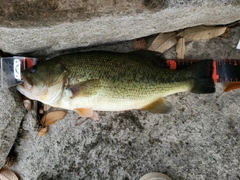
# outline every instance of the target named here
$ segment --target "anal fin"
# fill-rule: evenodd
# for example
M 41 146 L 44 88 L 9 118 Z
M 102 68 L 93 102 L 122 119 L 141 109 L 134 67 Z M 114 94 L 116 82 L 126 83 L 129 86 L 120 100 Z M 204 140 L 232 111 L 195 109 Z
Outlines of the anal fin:
M 76 110 L 75 108 L 76 113 L 81 117 L 83 117 L 90 118 L 94 120 L 98 120 L 98 114 L 91 109 L 93 108 L 77 108 Z
M 158 113 L 165 114 L 169 113 L 172 109 L 172 105 L 170 101 L 164 100 L 163 98 L 159 98 L 159 99 L 146 106 L 141 109 L 141 110 L 148 111 L 152 113 Z

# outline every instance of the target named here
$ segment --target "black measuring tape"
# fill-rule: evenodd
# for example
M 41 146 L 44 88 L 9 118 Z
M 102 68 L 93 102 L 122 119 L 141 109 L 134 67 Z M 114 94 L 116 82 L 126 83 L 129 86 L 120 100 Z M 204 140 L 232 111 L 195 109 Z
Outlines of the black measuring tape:
M 225 59 L 223 60 L 212 60 L 213 66 L 213 72 L 212 76 L 213 80 L 215 83 L 220 82 L 224 82 L 222 83 L 229 82 L 240 82 L 240 59 Z M 187 66 L 194 64 L 203 60 L 193 60 L 179 59 L 177 60 L 166 60 L 166 67 L 167 67 L 173 70 L 176 69 L 180 69 Z

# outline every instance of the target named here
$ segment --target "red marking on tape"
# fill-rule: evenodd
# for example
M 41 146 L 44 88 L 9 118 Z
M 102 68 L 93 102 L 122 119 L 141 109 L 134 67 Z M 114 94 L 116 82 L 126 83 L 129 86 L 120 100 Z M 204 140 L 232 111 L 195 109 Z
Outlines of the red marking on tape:
M 167 63 L 171 70 L 172 69 L 173 70 L 177 68 L 177 64 L 175 60 L 166 60 Z
M 26 69 L 27 69 L 33 66 L 34 64 L 31 58 L 25 58 L 25 64 L 27 65 Z
M 234 62 L 234 66 L 237 66 L 237 63 L 235 59 Z
M 219 77 L 217 74 L 217 62 L 215 61 L 213 61 L 213 69 L 212 78 L 215 84 L 216 82 L 217 84 L 217 81 Z

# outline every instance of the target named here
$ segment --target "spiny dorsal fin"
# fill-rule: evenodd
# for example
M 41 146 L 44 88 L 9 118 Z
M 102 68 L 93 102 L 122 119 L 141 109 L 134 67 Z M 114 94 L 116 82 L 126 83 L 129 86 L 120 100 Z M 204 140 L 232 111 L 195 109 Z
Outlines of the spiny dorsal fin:
M 162 53 L 148 50 L 139 50 L 137 51 L 133 51 L 129 53 L 130 55 L 133 54 L 136 56 L 139 56 L 139 61 L 141 61 L 147 64 L 156 66 L 161 68 L 164 67 L 165 67 L 166 59 Z

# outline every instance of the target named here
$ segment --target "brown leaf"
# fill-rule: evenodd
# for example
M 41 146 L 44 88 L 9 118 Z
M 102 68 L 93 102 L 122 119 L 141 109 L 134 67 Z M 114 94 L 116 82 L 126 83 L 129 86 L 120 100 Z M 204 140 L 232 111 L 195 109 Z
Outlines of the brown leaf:
M 25 99 L 27 100 L 23 100 L 24 107 L 29 111 L 32 109 L 32 104 L 31 100 Z
M 66 114 L 68 112 L 64 111 L 52 111 L 54 112 L 50 112 L 43 116 L 43 117 L 40 122 L 43 126 L 44 125 L 48 126 L 53 124 L 58 120 L 62 119 Z
M 213 38 L 221 35 L 225 32 L 227 27 L 220 27 L 202 26 L 198 26 L 196 27 L 188 28 L 179 33 L 177 36 L 183 37 L 187 39 L 188 40 L 205 40 Z
M 133 49 L 136 50 L 141 50 L 146 48 L 146 42 L 144 38 L 140 38 L 142 39 L 135 39 L 133 42 Z
M 150 47 L 149 46 L 149 50 L 157 51 L 162 53 L 166 51 L 172 47 L 177 43 L 176 37 L 176 33 L 174 32 L 170 33 L 167 33 L 159 34 L 152 43 Z
M 18 178 L 15 173 L 7 168 L 3 167 L 4 168 L 0 169 L 0 180 L 18 180 Z
M 231 29 L 229 28 L 227 28 L 225 32 L 221 35 L 219 36 L 222 38 L 228 38 L 229 37 L 231 33 Z
M 224 88 L 224 92 L 228 92 L 232 90 L 240 88 L 240 83 L 238 82 L 228 82 L 226 86 Z
M 178 60 L 179 59 L 184 59 L 184 57 L 186 49 L 185 42 L 185 38 L 180 38 L 178 41 L 177 45 L 176 46 L 176 51 Z
M 43 114 L 44 112 L 43 108 L 40 108 L 39 111 L 40 114 Z
M 43 106 L 43 110 L 46 111 L 47 111 L 52 107 L 50 105 L 44 104 Z
M 48 129 L 48 126 L 44 126 L 46 127 L 42 127 L 38 133 L 38 135 L 42 137 L 43 136 L 47 133 Z

